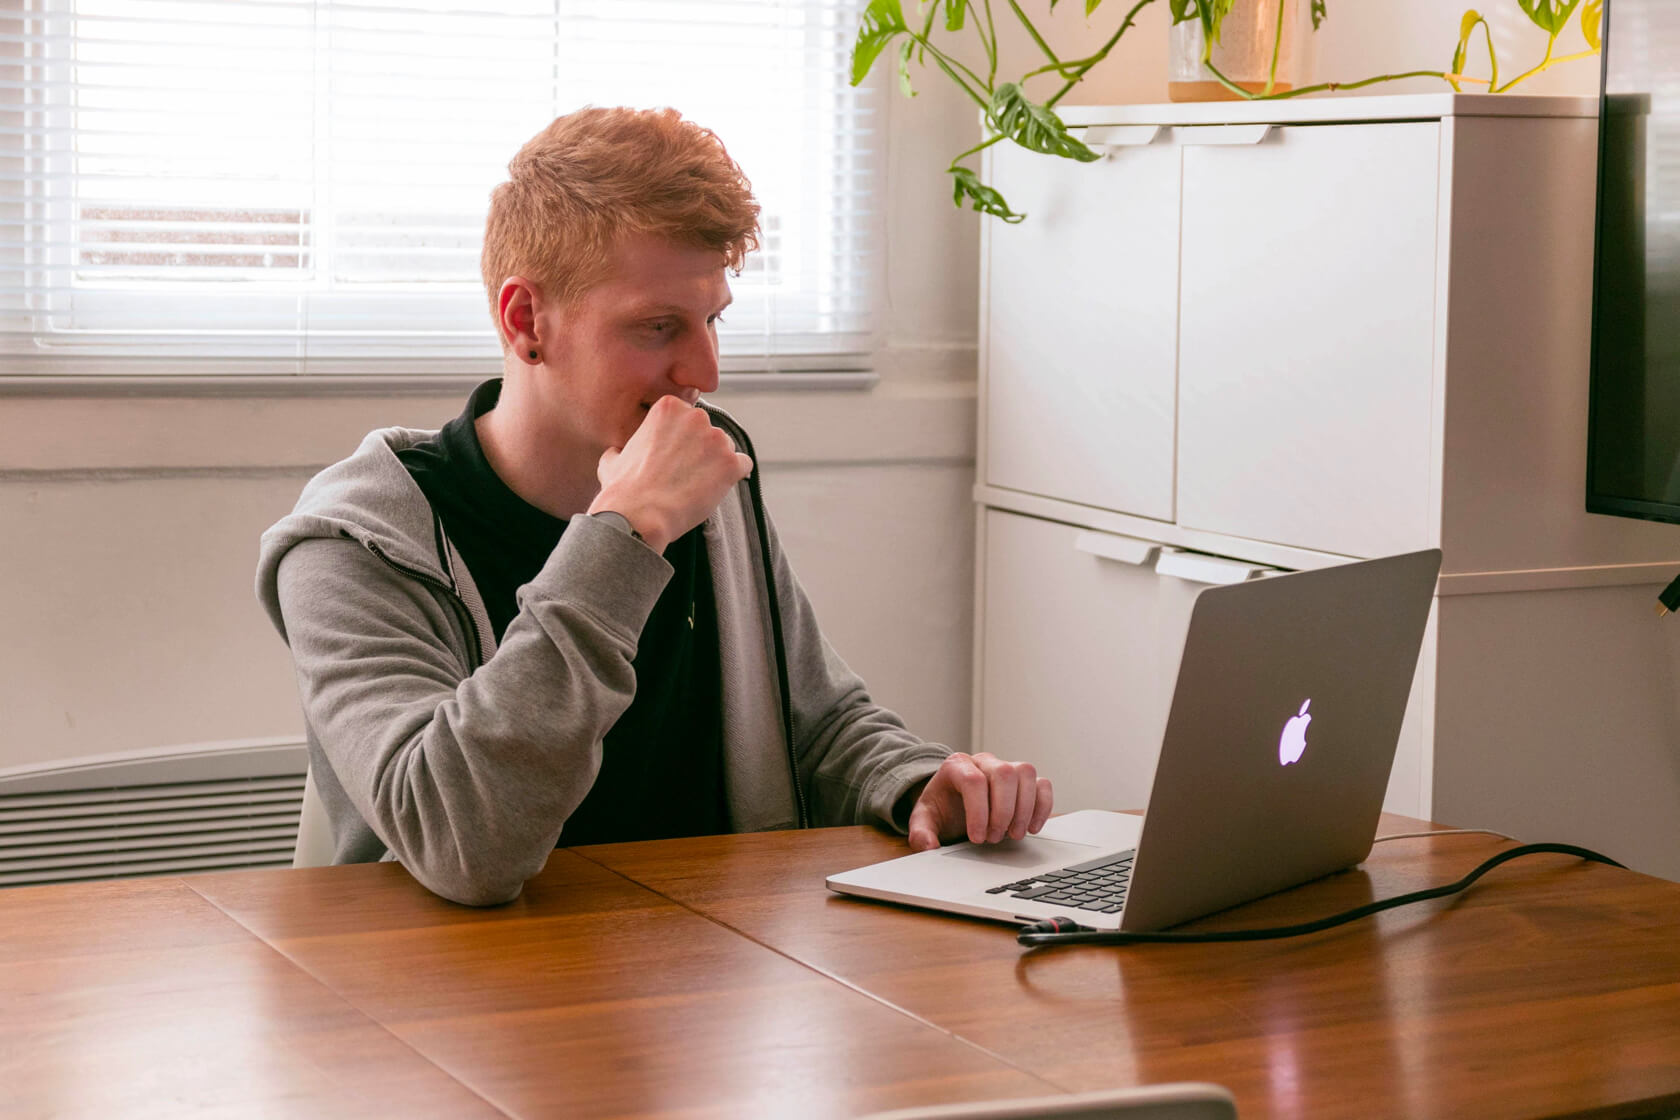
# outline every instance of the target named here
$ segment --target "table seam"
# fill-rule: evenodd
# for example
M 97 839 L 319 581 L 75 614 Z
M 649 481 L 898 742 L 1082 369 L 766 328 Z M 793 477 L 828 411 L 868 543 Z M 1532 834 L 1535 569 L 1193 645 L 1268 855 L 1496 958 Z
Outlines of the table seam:
M 576 848 L 567 850 L 635 886 L 645 890 L 707 921 L 871 1001 L 951 1039 L 1061 1093 L 1073 1093 L 1072 1089 L 1058 1083 L 955 1031 L 933 1022 L 828 970 L 793 955 L 717 917 L 662 891 L 588 855 Z
M 499 1114 L 514 1120 L 517 1115 L 488 1098 L 479 1089 L 463 1080 L 397 1033 L 387 1024 L 358 1002 L 329 982 L 304 963 L 245 922 L 214 898 L 197 889 L 187 878 L 181 877 L 180 881 L 194 893 L 255 938 L 262 944 L 291 964 L 400 1045 Z

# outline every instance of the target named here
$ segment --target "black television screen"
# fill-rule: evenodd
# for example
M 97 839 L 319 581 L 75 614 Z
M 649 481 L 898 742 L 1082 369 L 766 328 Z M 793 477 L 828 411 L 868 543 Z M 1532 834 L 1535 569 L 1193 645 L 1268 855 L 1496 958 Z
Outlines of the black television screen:
M 1680 0 L 1611 0 L 1605 7 L 1593 336 L 1586 505 L 1589 511 L 1680 523 Z

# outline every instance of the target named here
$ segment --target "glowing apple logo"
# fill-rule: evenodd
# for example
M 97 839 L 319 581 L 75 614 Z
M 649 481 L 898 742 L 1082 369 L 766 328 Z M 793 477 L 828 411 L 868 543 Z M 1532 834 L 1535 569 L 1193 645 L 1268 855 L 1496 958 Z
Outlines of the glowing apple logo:
M 1311 701 L 1309 697 L 1301 706 L 1297 715 L 1286 722 L 1281 735 L 1278 748 L 1280 763 L 1285 766 L 1297 762 L 1302 756 L 1306 748 L 1306 736 L 1307 728 L 1313 717 L 1307 712 Z

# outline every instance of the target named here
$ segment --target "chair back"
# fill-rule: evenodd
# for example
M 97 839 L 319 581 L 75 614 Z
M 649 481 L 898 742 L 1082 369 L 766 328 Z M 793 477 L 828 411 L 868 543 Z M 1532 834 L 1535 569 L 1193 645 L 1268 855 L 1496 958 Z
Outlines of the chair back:
M 330 822 L 318 792 L 311 767 L 306 774 L 300 812 L 299 824 L 292 866 L 297 868 L 332 865 L 335 848 Z

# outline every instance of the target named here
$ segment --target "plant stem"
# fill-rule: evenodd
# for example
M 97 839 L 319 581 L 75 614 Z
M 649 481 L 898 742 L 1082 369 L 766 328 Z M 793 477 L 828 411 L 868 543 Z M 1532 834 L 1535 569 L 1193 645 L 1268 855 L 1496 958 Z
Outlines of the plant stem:
M 1554 32 L 1549 38 L 1545 52 L 1541 62 L 1534 67 L 1513 79 L 1503 87 L 1491 89 L 1491 92 L 1499 93 L 1504 92 L 1529 77 L 1541 72 L 1549 66 L 1552 56 L 1552 52 L 1558 35 Z
M 1261 99 L 1263 95 L 1254 93 L 1237 84 L 1224 75 L 1211 61 L 1211 42 L 1204 52 L 1203 65 L 1215 78 L 1220 84 L 1243 99 L 1248 100 Z
M 1269 95 L 1273 93 L 1281 50 L 1281 44 L 1285 25 L 1284 16 L 1287 0 L 1278 0 L 1278 13 L 1268 77 L 1264 90 L 1265 95 Z
M 1204 65 L 1220 84 L 1245 100 L 1279 100 L 1290 99 L 1310 93 L 1334 90 L 1351 90 L 1382 82 L 1418 77 L 1433 77 L 1450 82 L 1454 80 L 1485 85 L 1486 80 L 1441 71 L 1423 70 L 1381 75 L 1353 82 L 1327 82 L 1278 93 L 1266 94 L 1249 91 L 1228 78 L 1209 61 L 1204 61 Z
M 982 97 L 956 74 L 955 69 L 959 69 L 971 79 L 976 86 L 990 94 L 991 86 L 960 61 L 946 55 L 934 46 L 930 38 L 918 36 L 913 31 L 909 33 L 913 40 L 920 44 L 948 76 L 960 86 L 983 108 L 989 108 L 989 97 Z
M 953 158 L 948 168 L 948 172 L 956 169 L 961 161 L 990 147 L 1007 138 L 1004 133 L 997 133 L 988 139 Z
M 983 97 L 972 87 L 958 75 L 952 67 L 954 60 L 950 60 L 925 40 L 918 40 L 933 57 L 936 64 L 982 109 L 989 112 L 990 108 L 989 98 Z M 955 62 L 955 66 L 968 73 L 978 84 L 980 79 L 959 62 Z
M 988 41 L 986 33 L 980 26 L 978 17 L 972 23 L 976 34 L 980 39 L 988 60 L 989 77 L 987 81 L 981 84 L 989 91 L 995 79 L 997 58 L 994 29 L 992 41 Z M 929 7 L 922 33 L 923 40 L 931 39 L 932 28 L 940 6 L 936 3 Z M 988 17 L 990 0 L 985 0 Z M 971 76 L 979 83 L 979 77 L 971 72 Z
M 1494 45 L 1491 36 L 1491 27 L 1484 18 L 1482 23 L 1490 60 L 1490 78 L 1488 83 L 1489 93 L 1497 89 L 1498 79 L 1498 64 Z
M 1554 57 L 1547 62 L 1545 68 L 1549 69 L 1551 67 L 1575 60 L 1597 56 L 1601 52 L 1595 48 L 1566 55 Z
M 1066 80 L 1066 84 L 1044 104 L 1048 107 L 1052 107 L 1063 97 L 1074 88 L 1086 72 L 1104 59 L 1126 31 L 1134 24 L 1138 12 L 1155 0 L 1137 0 L 1117 29 L 1101 49 L 1076 71 L 1074 76 Z
M 1050 61 L 1054 68 L 1059 68 L 1063 65 L 1053 50 L 1041 35 L 1026 14 L 1020 7 L 1016 0 L 1008 0 L 1009 5 L 1031 37 Z
M 1278 100 L 1289 99 L 1313 92 L 1356 89 L 1381 82 L 1400 80 L 1417 77 L 1430 77 L 1450 82 L 1457 81 L 1476 84 L 1488 84 L 1486 79 L 1473 78 L 1462 74 L 1450 74 L 1444 71 L 1421 70 L 1381 75 L 1354 82 L 1338 82 L 1332 81 L 1272 95 L 1271 99 Z M 1251 99 L 1257 95 L 1249 95 Z
M 1087 57 L 1078 59 L 1063 60 L 1059 66 L 1046 65 L 1030 72 L 1030 74 L 1035 75 L 1057 70 L 1072 72 L 1095 65 L 1104 60 L 1105 54 L 1098 53 Z
M 1551 58 L 1549 48 L 1547 57 L 1538 65 L 1529 71 L 1517 77 L 1494 92 L 1504 92 L 1529 77 L 1562 63 L 1582 58 L 1591 57 L 1599 53 L 1595 50 L 1589 50 Z
M 1087 60 L 1064 61 L 1056 64 L 1048 64 L 1026 72 L 1021 79 L 1021 84 L 1034 77 L 1047 73 L 1056 72 L 1065 79 L 1077 81 L 1078 67 Z M 1096 61 L 1102 61 L 1099 57 Z
M 998 40 L 991 7 L 991 0 L 984 0 L 983 4 L 989 36 L 988 40 L 984 35 L 982 39 L 987 41 L 988 71 L 987 89 L 992 88 L 995 82 L 998 63 Z M 979 21 L 975 20 L 975 25 L 977 33 L 979 30 Z

